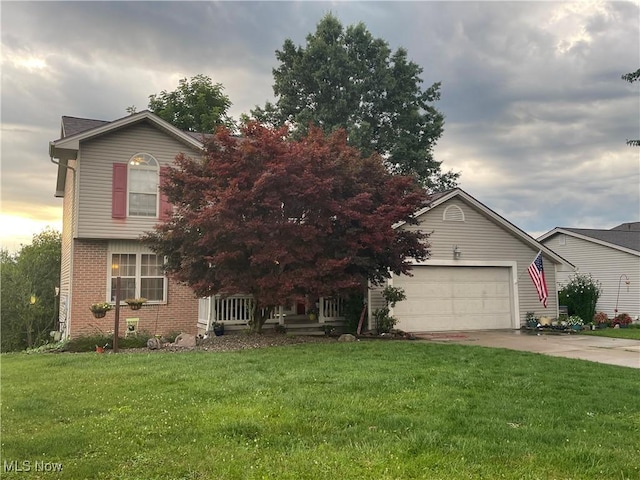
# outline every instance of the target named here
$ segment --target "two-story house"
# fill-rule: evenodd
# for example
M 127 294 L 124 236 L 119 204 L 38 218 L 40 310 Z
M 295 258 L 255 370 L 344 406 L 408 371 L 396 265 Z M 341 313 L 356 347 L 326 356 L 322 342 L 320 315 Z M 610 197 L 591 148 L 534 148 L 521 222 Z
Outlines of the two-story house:
M 58 167 L 56 196 L 63 198 L 63 238 L 60 303 L 60 330 L 65 337 L 112 330 L 113 314 L 101 319 L 94 318 L 88 307 L 95 302 L 115 301 L 116 278 L 120 278 L 122 298 L 145 297 L 149 302 L 139 311 L 122 311 L 119 329 L 123 331 L 127 317 L 139 318 L 138 328 L 153 334 L 163 334 L 173 331 L 205 333 L 216 320 L 243 329 L 249 320 L 252 298 L 246 295 L 198 300 L 189 287 L 171 281 L 163 272 L 163 260 L 140 242 L 139 237 L 169 215 L 171 207 L 158 189 L 163 172 L 180 152 L 195 158 L 203 154 L 204 136 L 181 131 L 146 110 L 111 122 L 63 117 L 60 139 L 50 142 L 50 157 Z M 408 298 L 391 310 L 405 332 L 520 328 L 528 312 L 551 316 L 558 315 L 556 279 L 564 271 L 574 271 L 572 265 L 464 191 L 458 188 L 431 196 L 431 205 L 416 213 L 418 225 L 398 225 L 397 228 L 417 228 L 430 233 L 431 257 L 423 262 L 414 263 L 412 276 L 393 276 L 388 283 L 405 290 Z M 319 327 L 344 322 L 341 299 L 315 298 L 318 315 L 313 326 Z M 306 327 L 305 300 L 279 307 L 269 322 L 284 324 L 289 328 Z M 538 258 L 543 262 L 550 293 L 543 304 L 528 274 L 532 262 Z M 379 287 L 369 289 L 367 328 L 375 328 L 371 311 L 384 306 Z
M 164 334 L 174 331 L 196 333 L 198 301 L 189 287 L 175 283 L 167 278 L 162 270 L 163 260 L 140 243 L 139 237 L 167 215 L 171 207 L 159 190 L 160 176 L 180 152 L 193 157 L 201 156 L 203 147 L 202 135 L 183 132 L 147 110 L 112 121 L 103 121 L 62 116 L 61 137 L 49 144 L 50 160 L 58 166 L 55 196 L 63 199 L 62 262 L 61 273 L 59 323 L 63 338 L 112 330 L 114 325 L 113 312 L 101 319 L 94 318 L 89 308 L 92 303 L 115 301 L 116 278 L 121 277 L 121 299 L 143 297 L 149 300 L 140 311 L 121 310 L 119 329 L 123 331 L 127 317 L 139 318 L 138 328 L 153 334 Z

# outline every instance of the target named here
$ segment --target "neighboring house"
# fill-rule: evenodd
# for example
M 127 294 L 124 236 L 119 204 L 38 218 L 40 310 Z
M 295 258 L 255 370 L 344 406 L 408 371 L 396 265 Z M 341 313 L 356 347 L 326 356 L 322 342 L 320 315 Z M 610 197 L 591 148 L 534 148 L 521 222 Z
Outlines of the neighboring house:
M 397 328 L 409 332 L 502 329 L 516 329 L 525 323 L 526 312 L 533 312 L 538 316 L 558 317 L 557 293 L 553 287 L 560 272 L 574 271 L 573 265 L 531 237 L 461 189 L 457 188 L 434 196 L 430 205 L 416 213 L 418 225 L 399 225 L 398 228 L 418 229 L 430 233 L 431 257 L 414 265 L 411 276 L 393 276 L 389 283 L 405 290 L 407 299 L 398 303 L 391 313 L 398 321 Z M 542 306 L 527 270 L 539 251 L 543 254 L 544 270 L 549 291 L 547 307 Z M 385 305 L 377 288 L 370 290 L 369 301 L 370 311 Z M 369 327 L 374 329 L 373 318 L 369 315 Z
M 640 317 L 640 221 L 622 224 L 609 230 L 570 228 L 558 227 L 542 235 L 538 240 L 576 266 L 580 274 L 589 274 L 601 283 L 602 291 L 596 308 L 612 317 L 615 313 L 616 306 L 619 313 L 627 313 L 635 319 Z M 569 280 L 568 271 L 557 277 L 557 290 L 561 289 Z
M 56 196 L 63 198 L 62 256 L 59 323 L 63 337 L 110 331 L 114 326 L 113 310 L 104 319 L 94 319 L 88 307 L 93 303 L 115 300 L 115 277 L 121 276 L 121 298 L 146 297 L 148 304 L 134 313 L 124 306 L 120 313 L 120 332 L 124 331 L 126 317 L 139 318 L 138 328 L 154 334 L 164 334 L 173 331 L 196 332 L 198 302 L 190 288 L 168 280 L 162 269 L 163 260 L 140 243 L 139 237 L 168 215 L 170 207 L 159 190 L 159 182 L 164 168 L 171 164 L 180 152 L 193 157 L 202 155 L 202 136 L 181 131 L 147 110 L 111 122 L 63 116 L 60 139 L 50 142 L 49 149 L 51 160 L 58 165 Z

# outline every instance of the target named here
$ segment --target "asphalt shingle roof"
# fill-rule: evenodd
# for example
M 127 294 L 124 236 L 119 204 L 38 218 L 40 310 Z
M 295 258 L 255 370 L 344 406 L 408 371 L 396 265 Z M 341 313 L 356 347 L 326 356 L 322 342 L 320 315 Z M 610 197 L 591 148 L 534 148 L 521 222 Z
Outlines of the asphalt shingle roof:
M 102 126 L 111 122 L 107 121 L 90 119 L 66 116 L 62 116 L 63 138 L 67 137 Z
M 640 222 L 633 222 L 635 223 L 623 224 L 610 230 L 589 229 L 569 228 L 563 228 L 564 230 L 598 240 L 606 242 L 622 247 L 634 250 L 640 252 L 640 230 L 635 230 L 631 227 L 635 225 L 640 225 Z M 619 227 L 630 226 L 629 229 L 623 229 Z

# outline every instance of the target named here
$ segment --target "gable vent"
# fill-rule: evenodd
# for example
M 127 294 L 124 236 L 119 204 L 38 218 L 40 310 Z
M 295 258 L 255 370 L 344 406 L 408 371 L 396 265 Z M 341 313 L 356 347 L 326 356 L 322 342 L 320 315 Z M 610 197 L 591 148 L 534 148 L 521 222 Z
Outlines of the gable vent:
M 451 221 L 464 222 L 465 220 L 464 213 L 460 207 L 456 205 L 450 205 L 443 211 L 443 221 Z

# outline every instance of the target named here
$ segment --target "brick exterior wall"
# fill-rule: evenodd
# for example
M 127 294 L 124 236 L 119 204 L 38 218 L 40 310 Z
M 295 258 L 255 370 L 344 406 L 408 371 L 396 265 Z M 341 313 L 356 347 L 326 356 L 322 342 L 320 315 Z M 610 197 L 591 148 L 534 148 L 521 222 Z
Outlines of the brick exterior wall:
M 72 276 L 72 293 L 70 313 L 69 336 L 73 338 L 83 335 L 90 335 L 102 332 L 106 333 L 114 329 L 115 309 L 108 312 L 104 318 L 96 319 L 88 308 L 92 304 L 106 300 L 107 290 L 108 257 L 107 253 L 108 241 L 102 240 L 75 240 L 74 241 L 74 256 Z M 167 304 L 147 304 L 137 311 L 132 310 L 126 305 L 120 307 L 119 336 L 124 336 L 126 325 L 126 318 L 139 318 L 139 331 L 144 330 L 151 334 L 167 334 L 172 332 L 197 333 L 198 301 L 189 287 L 168 280 Z

